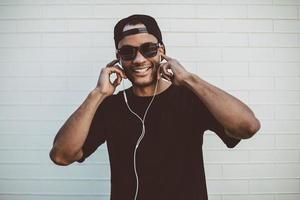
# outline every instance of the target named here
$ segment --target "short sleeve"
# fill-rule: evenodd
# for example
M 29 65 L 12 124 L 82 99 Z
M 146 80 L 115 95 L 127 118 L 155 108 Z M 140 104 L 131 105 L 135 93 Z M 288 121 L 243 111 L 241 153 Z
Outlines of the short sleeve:
M 99 106 L 93 118 L 89 131 L 88 135 L 82 148 L 83 152 L 83 157 L 77 162 L 82 162 L 94 152 L 95 152 L 98 147 L 105 142 L 106 138 L 105 136 L 106 134 L 106 123 L 105 119 L 107 107 L 107 106 L 106 98 Z
M 192 108 L 193 106 L 192 112 L 194 112 L 193 115 L 194 116 L 192 121 L 197 126 L 199 126 L 199 123 L 201 127 L 200 127 L 202 131 L 210 130 L 217 134 L 220 139 L 225 143 L 228 148 L 232 148 L 236 146 L 240 141 L 240 139 L 238 139 L 228 136 L 225 132 L 225 130 L 222 124 L 220 124 L 217 120 L 211 113 L 208 109 L 196 95 L 191 91 L 190 92 L 190 97 Z

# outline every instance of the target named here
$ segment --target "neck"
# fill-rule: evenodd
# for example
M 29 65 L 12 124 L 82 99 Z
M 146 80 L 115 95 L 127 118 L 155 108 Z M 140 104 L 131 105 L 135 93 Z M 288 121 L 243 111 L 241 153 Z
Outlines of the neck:
M 140 96 L 153 96 L 155 91 L 156 83 L 157 82 L 153 82 L 155 83 L 145 87 L 133 86 L 133 91 L 135 95 Z M 157 83 L 157 89 L 156 94 L 158 94 L 162 92 L 168 88 L 171 84 L 170 82 L 165 81 L 161 79 L 159 79 Z

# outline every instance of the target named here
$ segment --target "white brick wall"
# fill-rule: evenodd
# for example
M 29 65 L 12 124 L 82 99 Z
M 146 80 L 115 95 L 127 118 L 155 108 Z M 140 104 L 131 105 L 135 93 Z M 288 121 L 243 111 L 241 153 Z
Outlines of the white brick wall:
M 76 164 L 66 167 L 55 166 L 49 159 L 48 154 L 55 134 L 66 119 L 83 100 L 95 85 L 101 68 L 114 57 L 113 28 L 118 19 L 134 13 L 146 13 L 156 17 L 161 27 L 168 54 L 182 62 L 186 68 L 241 99 L 253 109 L 263 125 L 259 133 L 251 139 L 243 141 L 234 149 L 227 149 L 215 134 L 208 132 L 204 140 L 204 154 L 209 196 L 209 200 L 300 200 L 300 0 L 174 0 L 170 1 L 152 0 L 119 0 L 114 2 L 98 0 L 66 0 L 60 1 L 38 0 L 0 0 L 0 196 L 0 200 L 35 200 L 39 199 L 52 200 L 65 199 L 108 200 L 110 189 L 110 175 L 107 151 L 105 144 L 83 164 Z

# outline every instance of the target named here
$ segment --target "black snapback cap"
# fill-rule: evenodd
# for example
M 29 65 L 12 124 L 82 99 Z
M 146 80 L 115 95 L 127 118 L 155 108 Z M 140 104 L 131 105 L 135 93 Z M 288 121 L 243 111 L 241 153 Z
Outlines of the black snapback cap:
M 145 33 L 145 32 L 153 35 L 157 38 L 159 43 L 162 44 L 163 44 L 161 31 L 156 21 L 153 17 L 147 15 L 135 14 L 136 15 L 132 15 L 126 18 L 121 19 L 115 26 L 114 29 L 114 38 L 116 50 L 118 48 L 118 44 L 121 39 L 126 36 L 129 35 L 140 33 Z M 134 20 L 137 20 L 144 24 L 146 28 L 147 29 L 143 28 L 132 29 L 127 31 L 123 31 L 125 25 Z

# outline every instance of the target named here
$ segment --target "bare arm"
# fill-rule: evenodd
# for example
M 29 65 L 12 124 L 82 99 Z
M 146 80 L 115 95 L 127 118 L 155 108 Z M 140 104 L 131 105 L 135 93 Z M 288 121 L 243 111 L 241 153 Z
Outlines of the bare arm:
M 207 107 L 208 109 L 213 115 L 225 128 L 226 134 L 232 137 L 239 139 L 244 139 L 249 138 L 255 134 L 259 130 L 260 126 L 259 122 L 256 118 L 254 114 L 249 107 L 239 100 L 231 95 L 220 89 L 214 86 L 203 80 L 196 75 L 190 74 L 184 81 L 184 85 L 191 89 L 201 100 Z
M 83 145 L 88 134 L 89 129 L 94 115 L 98 107 L 104 99 L 105 97 L 104 95 L 95 90 L 93 90 L 88 96 L 85 100 L 80 106 L 68 119 L 58 132 L 55 138 L 53 143 L 53 147 L 50 153 L 50 156 L 54 163 L 61 165 L 67 165 L 79 159 L 84 155 L 81 149 Z
M 212 114 L 222 125 L 225 129 L 226 134 L 232 137 L 239 139 L 244 139 L 249 138 L 255 134 L 260 128 L 260 123 L 253 113 L 249 107 L 239 100 L 222 90 L 210 84 L 194 74 L 187 72 L 180 63 L 176 60 L 164 55 L 161 56 L 167 60 L 166 64 L 161 65 L 162 76 L 171 81 L 175 84 L 184 86 L 188 88 L 193 91 L 206 106 Z M 171 69 L 173 73 L 172 74 L 166 70 Z
M 115 60 L 108 64 L 106 68 L 102 69 L 96 88 L 90 92 L 88 96 L 85 100 L 80 106 L 68 119 L 60 129 L 55 137 L 52 148 L 50 152 L 50 157 L 53 162 L 58 165 L 68 165 L 82 158 L 83 154 L 82 147 L 88 135 L 89 129 L 94 116 L 97 109 L 101 104 L 106 97 L 112 95 L 116 88 L 121 82 L 122 78 L 126 78 L 122 70 L 114 65 L 117 61 Z M 117 77 L 112 84 L 109 79 L 111 73 L 116 73 Z

